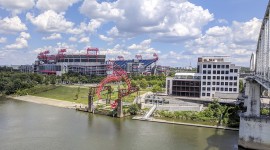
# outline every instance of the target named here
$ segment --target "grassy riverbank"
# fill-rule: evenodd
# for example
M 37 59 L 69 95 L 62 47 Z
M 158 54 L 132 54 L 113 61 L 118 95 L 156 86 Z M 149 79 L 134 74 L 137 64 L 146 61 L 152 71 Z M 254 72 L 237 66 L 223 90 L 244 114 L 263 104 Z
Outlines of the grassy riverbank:
M 42 97 L 55 99 L 73 102 L 85 104 L 89 103 L 88 102 L 88 90 L 90 90 L 86 87 L 75 87 L 61 86 L 57 86 L 57 87 L 51 90 L 47 90 L 43 92 L 33 94 L 29 94 L 32 95 Z M 137 93 L 130 94 L 132 95 L 123 98 L 123 101 L 128 102 L 133 102 L 134 99 L 137 95 Z M 117 88 L 117 86 L 113 86 L 114 90 L 112 93 L 111 98 L 113 100 L 117 99 L 118 95 Z M 107 97 L 107 92 L 105 91 L 101 93 L 101 94 L 104 99 Z M 144 90 L 139 92 L 139 95 L 143 94 L 149 91 L 150 90 Z M 95 100 L 97 100 L 97 97 L 95 97 Z

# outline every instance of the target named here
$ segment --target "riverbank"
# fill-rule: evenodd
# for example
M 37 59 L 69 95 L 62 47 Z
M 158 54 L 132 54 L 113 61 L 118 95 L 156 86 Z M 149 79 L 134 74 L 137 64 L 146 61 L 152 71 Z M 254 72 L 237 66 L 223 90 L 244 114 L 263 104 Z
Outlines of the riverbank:
M 8 96 L 8 98 L 9 98 L 22 101 L 30 102 L 34 103 L 47 105 L 59 107 L 64 108 L 75 109 L 79 107 L 85 108 L 87 106 L 84 104 L 78 103 L 66 101 L 60 100 L 49 98 L 40 97 L 36 96 L 27 95 L 25 96 L 16 96 L 18 97 Z
M 144 121 L 155 122 L 162 123 L 171 124 L 182 125 L 189 126 L 193 126 L 200 127 L 209 128 L 222 129 L 226 130 L 239 131 L 239 129 L 237 128 L 232 128 L 221 126 L 213 126 L 207 125 L 197 124 L 187 123 L 179 122 L 169 121 L 158 119 L 153 118 L 147 119 L 143 119 L 143 118 L 139 116 L 136 116 L 131 119 L 136 120 Z

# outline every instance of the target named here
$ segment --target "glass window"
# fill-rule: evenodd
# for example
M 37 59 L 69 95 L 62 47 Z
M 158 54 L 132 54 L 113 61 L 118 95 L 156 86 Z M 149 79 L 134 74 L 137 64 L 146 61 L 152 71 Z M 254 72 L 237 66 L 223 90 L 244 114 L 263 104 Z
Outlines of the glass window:
M 216 65 L 213 65 L 213 68 L 216 68 Z
M 210 87 L 207 87 L 207 91 L 210 91 Z
M 208 74 L 211 74 L 211 70 L 208 70 Z
M 231 82 L 229 82 L 229 85 L 232 86 L 234 84 Z
M 221 68 L 225 68 L 225 65 L 221 65 Z
M 219 87 L 216 87 L 216 91 L 219 91 Z
M 225 80 L 228 80 L 228 76 L 225 76 Z
M 217 74 L 220 74 L 220 71 L 218 69 Z
M 237 80 L 237 77 L 235 75 L 234 80 Z
M 208 76 L 207 79 L 210 80 L 211 80 L 211 76 Z
M 206 79 L 206 76 L 203 76 L 203 79 Z
M 207 85 L 211 85 L 211 82 L 207 82 Z
M 237 82 L 234 82 L 234 86 L 237 86 Z
M 237 90 L 237 88 L 233 88 L 233 91 L 236 92 Z
M 224 80 L 224 76 L 221 76 L 221 80 Z
M 220 78 L 220 76 L 217 76 L 218 81 Z
M 207 96 L 210 96 L 210 93 L 207 93 Z
M 233 69 L 230 69 L 230 73 L 233 73 Z
M 217 65 L 217 68 L 220 68 L 220 65 Z
M 224 71 L 221 71 L 221 74 L 224 74 Z
M 228 82 L 225 82 L 225 85 L 228 85 Z
M 215 71 L 214 69 L 213 74 L 216 74 L 216 70 Z
M 212 87 L 212 91 L 215 91 L 215 87 Z
M 216 82 L 217 85 L 220 85 L 220 82 Z
M 206 68 L 207 65 L 203 65 L 203 68 Z
M 203 82 L 203 85 L 206 85 L 206 82 Z
M 212 82 L 212 85 L 215 85 L 215 82 Z
M 220 91 L 224 91 L 224 90 L 223 86 L 221 89 L 220 87 Z
M 205 96 L 205 93 L 202 93 L 202 96 Z
M 229 91 L 232 92 L 232 88 L 229 88 Z
M 206 70 L 203 70 L 203 74 L 206 74 Z
M 229 74 L 229 71 L 227 69 L 226 74 Z
M 229 65 L 226 65 L 226 68 L 229 68 Z
M 233 80 L 233 78 L 234 77 L 230 76 L 230 80 Z
M 206 87 L 202 87 L 202 91 L 205 91 L 206 89 Z
M 213 79 L 216 79 L 216 76 L 213 76 Z
M 209 63 L 208 68 L 211 68 L 211 64 L 210 65 Z
M 224 82 L 221 82 L 221 85 L 224 85 Z
M 234 73 L 238 73 L 238 69 L 234 69 Z

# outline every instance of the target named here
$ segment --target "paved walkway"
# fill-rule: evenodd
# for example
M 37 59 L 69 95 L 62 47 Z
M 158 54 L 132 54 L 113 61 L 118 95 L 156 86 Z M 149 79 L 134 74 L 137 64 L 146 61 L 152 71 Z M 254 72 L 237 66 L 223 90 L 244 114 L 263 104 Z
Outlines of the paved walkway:
M 86 105 L 78 103 L 66 101 L 53 99 L 49 98 L 40 97 L 28 95 L 25 96 L 11 97 L 10 98 L 23 101 L 35 103 L 40 104 L 44 104 L 52 106 L 60 107 L 65 108 L 75 109 L 81 106 L 83 109 L 84 107 L 85 109 Z

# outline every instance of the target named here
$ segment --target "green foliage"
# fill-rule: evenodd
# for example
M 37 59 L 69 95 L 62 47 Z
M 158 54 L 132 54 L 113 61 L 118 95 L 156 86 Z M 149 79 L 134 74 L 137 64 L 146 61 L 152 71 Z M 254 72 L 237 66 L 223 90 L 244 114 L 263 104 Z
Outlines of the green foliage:
M 137 104 L 133 104 L 131 105 L 130 105 L 127 111 L 132 115 L 136 115 L 138 113 L 139 109 L 139 108 Z
M 239 91 L 240 93 L 244 92 L 244 88 L 243 81 L 241 78 L 239 81 Z
M 200 112 L 190 111 L 176 111 L 172 112 L 168 111 L 161 110 L 163 111 L 156 111 L 157 116 L 164 118 L 170 118 L 174 119 L 187 120 L 203 122 L 210 122 L 218 125 L 221 123 L 230 127 L 238 127 L 239 125 L 239 120 L 238 111 L 241 109 L 237 106 L 232 107 L 224 106 L 220 105 L 217 100 L 215 100 L 211 103 L 210 103 L 206 109 Z
M 148 85 L 147 81 L 145 80 L 147 79 L 142 79 L 139 84 L 142 89 L 145 89 Z
M 154 85 L 152 88 L 152 92 L 154 93 L 162 91 L 162 88 L 158 85 Z
M 262 108 L 261 111 L 261 115 L 269 115 L 269 109 L 267 108 Z

